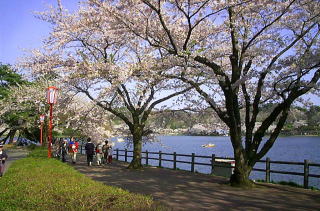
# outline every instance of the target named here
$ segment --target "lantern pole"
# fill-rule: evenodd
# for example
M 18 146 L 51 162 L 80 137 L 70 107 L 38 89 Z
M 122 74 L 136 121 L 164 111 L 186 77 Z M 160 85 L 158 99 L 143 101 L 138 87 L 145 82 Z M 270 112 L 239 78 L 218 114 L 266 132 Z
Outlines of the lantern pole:
M 53 103 L 50 103 L 50 113 L 49 128 L 49 136 L 48 151 L 48 158 L 51 158 L 51 152 L 52 136 L 52 126 L 53 114 L 52 116 L 53 110 Z
M 52 86 L 47 89 L 47 102 L 49 103 L 50 107 L 49 123 L 49 127 L 48 148 L 48 158 L 51 158 L 51 154 L 52 140 L 52 131 L 53 113 L 53 104 L 56 103 L 57 97 L 57 92 L 58 88 Z

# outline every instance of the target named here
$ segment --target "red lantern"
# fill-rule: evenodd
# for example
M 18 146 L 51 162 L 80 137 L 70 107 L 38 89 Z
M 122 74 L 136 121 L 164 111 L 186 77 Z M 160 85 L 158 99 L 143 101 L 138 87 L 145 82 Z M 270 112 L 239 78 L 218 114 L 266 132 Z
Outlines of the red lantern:
M 40 115 L 40 123 L 43 123 L 45 118 L 45 115 L 41 114 L 43 115 Z
M 50 86 L 52 87 L 48 87 L 47 90 L 47 103 L 51 104 L 55 104 L 57 102 L 58 88 L 54 86 Z

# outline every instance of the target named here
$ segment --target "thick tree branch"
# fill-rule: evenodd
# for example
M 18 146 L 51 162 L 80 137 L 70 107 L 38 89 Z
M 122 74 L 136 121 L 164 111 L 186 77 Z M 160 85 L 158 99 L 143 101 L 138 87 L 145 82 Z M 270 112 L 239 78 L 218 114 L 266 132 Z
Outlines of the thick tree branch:
M 255 161 L 259 160 L 270 150 L 274 143 L 281 131 L 285 123 L 289 112 L 290 106 L 289 104 L 282 112 L 282 114 L 280 117 L 275 129 L 274 130 L 269 138 L 261 149 L 260 152 L 257 152 L 258 149 L 259 145 L 255 146 L 255 151 L 257 154 L 253 160 L 251 161 L 255 163 Z
M 168 37 L 173 48 L 175 53 L 178 53 L 178 49 L 176 45 L 172 35 L 171 34 L 171 33 L 166 24 L 162 16 L 161 11 L 160 4 L 160 0 L 159 3 L 159 9 L 158 9 L 147 0 L 143 0 L 142 2 L 143 2 L 153 10 L 156 12 L 159 18 L 159 20 Z
M 217 114 L 221 119 L 222 120 L 228 125 L 229 124 L 229 120 L 226 114 L 227 114 L 226 112 L 221 110 L 210 97 L 209 94 L 208 94 L 200 88 L 200 84 L 197 83 L 191 80 L 186 79 L 186 78 L 173 75 L 165 75 L 167 76 L 165 77 L 178 79 L 184 82 L 189 84 L 196 89 L 196 91 L 200 94 L 209 105 Z
M 154 97 L 155 93 L 154 86 L 151 86 L 150 89 L 150 94 L 148 98 L 141 108 L 140 108 L 138 112 L 140 113 L 138 114 L 140 114 L 145 111 L 145 110 Z
M 216 75 L 222 76 L 226 78 L 228 77 L 222 70 L 221 72 L 221 67 L 214 62 L 210 62 L 207 58 L 199 56 L 196 56 L 194 59 L 194 60 L 211 68 Z
M 266 76 L 271 70 L 271 69 L 274 64 L 280 57 L 281 56 L 290 49 L 307 33 L 315 26 L 316 26 L 316 24 L 312 24 L 310 27 L 294 40 L 286 47 L 282 50 L 275 56 L 272 59 L 270 63 L 266 69 L 260 75 L 260 77 L 257 84 L 257 89 L 253 104 L 253 110 L 251 120 L 251 127 L 254 127 L 254 125 L 256 121 L 257 116 L 259 112 L 259 106 L 261 97 L 262 89 L 264 84 L 264 80 Z
M 119 112 L 114 109 L 112 109 L 111 105 L 107 106 L 104 106 L 101 102 L 96 100 L 89 92 L 89 91 L 77 86 L 73 86 L 81 92 L 85 94 L 88 98 L 94 102 L 99 106 L 104 109 L 110 112 L 121 119 L 131 128 L 133 127 L 133 125 L 127 117 L 123 114 Z
M 318 69 L 314 74 L 307 86 L 300 88 L 302 87 L 296 87 L 292 89 L 288 96 L 284 101 L 283 103 L 277 105 L 267 118 L 263 121 L 261 125 L 258 129 L 254 134 L 254 137 L 252 146 L 249 150 L 252 154 L 252 151 L 258 149 L 259 146 L 267 130 L 275 121 L 282 112 L 283 114 L 279 119 L 278 125 L 274 131 L 272 137 L 276 138 L 279 134 L 280 133 L 279 129 L 282 129 L 281 125 L 285 124 L 281 122 L 281 118 L 286 118 L 286 116 L 282 116 L 286 114 L 288 108 L 289 109 L 294 100 L 303 95 L 312 89 L 319 80 L 320 78 L 320 69 Z M 271 140 L 270 144 L 273 141 Z
M 142 117 L 141 122 L 145 122 L 147 119 L 152 110 L 157 105 L 167 100 L 177 96 L 186 92 L 194 88 L 194 87 L 190 86 L 192 87 L 189 87 L 181 91 L 177 92 L 174 93 L 162 98 L 155 101 L 154 101 L 144 113 Z
M 124 84 L 121 84 L 121 86 L 124 92 L 128 103 L 131 109 L 134 109 L 134 107 L 131 101 L 130 96 Z
M 4 130 L 0 132 L 0 138 L 7 130 L 8 132 L 9 128 L 5 128 Z

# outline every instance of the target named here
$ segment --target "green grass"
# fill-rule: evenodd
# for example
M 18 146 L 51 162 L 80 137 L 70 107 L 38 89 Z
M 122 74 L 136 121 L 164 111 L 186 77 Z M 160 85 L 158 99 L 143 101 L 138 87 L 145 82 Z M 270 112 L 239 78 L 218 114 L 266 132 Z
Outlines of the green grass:
M 0 201 L 0 210 L 12 211 L 23 210 L 39 210 L 43 211 L 48 210 L 119 210 L 158 210 L 159 205 L 154 206 L 151 197 L 130 193 L 122 189 L 105 185 L 102 183 L 94 181 L 81 174 L 66 164 L 54 159 L 48 159 L 46 156 L 46 149 L 42 148 L 37 148 L 30 153 L 28 157 L 17 161 L 13 163 L 7 172 L 0 180 L 0 188 L 1 192 Z

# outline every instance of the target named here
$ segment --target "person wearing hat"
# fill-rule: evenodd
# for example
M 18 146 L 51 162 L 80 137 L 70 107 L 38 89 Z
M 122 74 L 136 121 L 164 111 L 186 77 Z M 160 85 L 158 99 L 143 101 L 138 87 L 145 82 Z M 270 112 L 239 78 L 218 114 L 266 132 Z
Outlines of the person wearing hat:
M 3 145 L 1 143 L 0 145 L 0 177 L 2 177 L 2 174 L 3 176 L 5 166 L 5 162 L 8 157 L 6 153 L 3 149 Z

